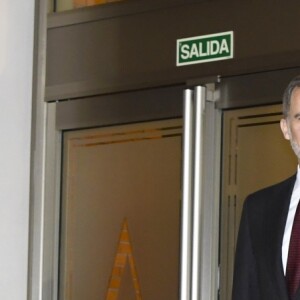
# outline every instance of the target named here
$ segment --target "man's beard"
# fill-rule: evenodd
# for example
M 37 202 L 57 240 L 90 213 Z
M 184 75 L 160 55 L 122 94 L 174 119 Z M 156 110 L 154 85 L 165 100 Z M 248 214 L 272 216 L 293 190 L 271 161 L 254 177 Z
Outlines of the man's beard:
M 298 143 L 293 139 L 291 137 L 290 142 L 291 146 L 295 154 L 300 161 L 300 147 Z
M 295 140 L 293 137 L 290 127 L 290 124 L 288 124 L 288 132 L 290 139 L 290 143 L 293 150 L 299 161 L 300 161 L 300 146 Z

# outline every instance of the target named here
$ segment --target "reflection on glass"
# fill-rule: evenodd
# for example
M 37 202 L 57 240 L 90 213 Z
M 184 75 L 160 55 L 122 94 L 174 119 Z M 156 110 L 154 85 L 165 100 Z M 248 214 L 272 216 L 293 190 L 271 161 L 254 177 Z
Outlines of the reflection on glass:
M 95 5 L 108 3 L 112 2 L 116 2 L 118 0 L 73 0 L 74 6 L 74 8 L 78 8 L 87 6 L 91 6 Z
M 99 5 L 113 2 L 122 1 L 122 0 L 48 0 L 48 12 L 52 12 L 54 11 L 53 7 L 56 7 L 56 12 L 62 11 L 75 9 L 85 7 Z M 53 1 L 55 1 L 56 5 L 54 5 Z
M 52 0 L 47 0 L 48 6 L 47 12 L 50 13 L 52 13 L 54 10 L 54 1 Z

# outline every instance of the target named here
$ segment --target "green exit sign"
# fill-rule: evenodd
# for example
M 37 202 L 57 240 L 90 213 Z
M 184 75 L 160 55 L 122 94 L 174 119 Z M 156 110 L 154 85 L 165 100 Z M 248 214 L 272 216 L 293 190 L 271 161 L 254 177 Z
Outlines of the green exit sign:
M 177 66 L 181 66 L 185 65 L 201 63 L 229 59 L 233 59 L 233 31 L 226 32 L 213 34 L 181 39 L 177 40 Z

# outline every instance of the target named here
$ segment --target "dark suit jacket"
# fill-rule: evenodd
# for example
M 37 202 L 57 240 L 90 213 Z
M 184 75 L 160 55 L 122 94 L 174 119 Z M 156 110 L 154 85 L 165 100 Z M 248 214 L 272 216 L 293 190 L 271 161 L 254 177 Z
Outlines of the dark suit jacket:
M 266 188 L 248 196 L 244 204 L 237 244 L 236 251 L 232 300 L 290 300 L 288 295 L 282 263 L 282 253 L 281 249 L 285 226 L 292 192 L 296 177 L 296 174 L 294 176 L 276 185 Z M 300 290 L 298 290 L 295 299 L 300 300 Z

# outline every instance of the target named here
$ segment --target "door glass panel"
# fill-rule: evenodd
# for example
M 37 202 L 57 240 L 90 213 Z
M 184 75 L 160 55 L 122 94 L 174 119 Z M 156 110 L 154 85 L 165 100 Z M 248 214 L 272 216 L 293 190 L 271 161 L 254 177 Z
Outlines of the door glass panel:
M 60 277 L 60 299 L 76 300 L 89 299 L 122 300 L 135 299 L 178 300 L 179 281 L 180 213 L 181 185 L 181 139 L 182 127 L 181 120 L 169 120 L 167 121 L 144 123 L 84 130 L 64 132 L 61 246 Z
M 271 106 L 245 109 L 230 111 L 224 113 L 223 150 L 223 178 L 222 205 L 221 248 L 220 258 L 221 260 L 221 300 L 231 300 L 231 295 L 235 246 L 243 204 L 246 196 L 255 191 L 262 188 L 278 182 L 292 175 L 296 172 L 297 164 L 297 160 L 291 149 L 289 142 L 284 139 L 280 129 L 279 121 L 282 117 L 281 110 L 281 105 L 275 105 Z

